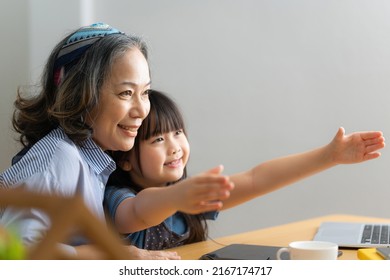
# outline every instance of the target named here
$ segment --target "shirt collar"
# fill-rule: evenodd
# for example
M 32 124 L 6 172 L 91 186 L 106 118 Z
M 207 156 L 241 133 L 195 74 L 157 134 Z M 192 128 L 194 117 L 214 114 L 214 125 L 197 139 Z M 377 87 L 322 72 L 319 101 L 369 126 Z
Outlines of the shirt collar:
M 83 155 L 88 163 L 91 167 L 97 174 L 101 174 L 103 171 L 107 170 L 111 172 L 112 172 L 116 169 L 116 165 L 113 159 L 107 154 L 90 138 L 89 138 L 83 142 L 80 146 L 80 150 Z

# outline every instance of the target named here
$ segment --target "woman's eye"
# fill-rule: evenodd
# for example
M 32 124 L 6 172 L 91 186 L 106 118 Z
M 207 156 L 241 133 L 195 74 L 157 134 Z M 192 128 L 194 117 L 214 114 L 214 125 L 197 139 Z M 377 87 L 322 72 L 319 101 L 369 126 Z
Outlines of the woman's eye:
M 120 96 L 125 96 L 123 97 L 130 96 L 130 98 L 133 94 L 133 92 L 129 90 L 125 91 L 124 91 L 120 93 Z
M 151 90 L 147 90 L 143 92 L 141 96 L 142 99 L 145 100 L 149 100 L 149 95 L 150 97 Z

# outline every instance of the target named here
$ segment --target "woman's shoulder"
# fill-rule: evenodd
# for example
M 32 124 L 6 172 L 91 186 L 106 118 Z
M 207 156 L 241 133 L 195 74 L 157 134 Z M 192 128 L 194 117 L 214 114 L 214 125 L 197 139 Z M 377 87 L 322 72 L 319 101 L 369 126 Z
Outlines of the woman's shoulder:
M 36 170 L 43 170 L 47 168 L 52 165 L 58 166 L 70 164 L 77 164 L 76 161 L 81 159 L 80 153 L 78 147 L 67 136 L 61 129 L 57 128 L 52 131 L 47 135 L 30 148 L 26 155 L 19 161 L 24 163 L 24 165 L 29 164 L 34 165 Z
M 67 157 L 72 156 L 70 157 L 78 156 L 79 153 L 77 147 L 72 140 L 70 140 L 68 136 L 64 133 L 62 129 L 58 128 L 53 130 L 47 135 L 35 144 L 31 148 L 29 152 L 31 152 L 31 157 L 39 161 L 50 161 L 54 155 L 59 154 L 67 155 Z
M 5 186 L 10 186 L 16 184 L 21 181 L 36 174 L 43 174 L 47 172 L 53 173 L 53 169 L 61 170 L 63 167 L 76 164 L 81 158 L 75 145 L 66 135 L 61 129 L 55 129 L 48 134 L 32 146 L 28 148 L 26 148 L 14 158 L 12 166 L 0 174 L 0 183 Z

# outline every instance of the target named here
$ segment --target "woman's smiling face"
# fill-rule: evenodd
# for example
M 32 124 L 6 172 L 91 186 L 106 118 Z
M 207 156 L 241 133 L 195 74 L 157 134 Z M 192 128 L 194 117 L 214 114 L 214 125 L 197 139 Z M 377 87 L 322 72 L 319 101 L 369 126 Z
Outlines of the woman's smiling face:
M 88 120 L 93 130 L 92 138 L 103 150 L 122 151 L 129 151 L 133 146 L 137 131 L 142 122 L 149 112 L 150 106 L 148 92 L 150 88 L 150 78 L 148 62 L 139 49 L 134 48 L 129 50 L 115 61 L 112 68 L 111 74 L 104 83 L 101 90 L 100 97 L 99 106 L 92 111 Z

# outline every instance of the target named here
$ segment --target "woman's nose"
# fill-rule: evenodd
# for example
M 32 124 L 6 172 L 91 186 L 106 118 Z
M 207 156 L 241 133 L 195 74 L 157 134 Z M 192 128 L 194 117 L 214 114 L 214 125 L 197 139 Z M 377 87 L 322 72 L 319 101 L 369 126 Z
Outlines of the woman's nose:
M 134 118 L 138 118 L 145 119 L 148 114 L 150 110 L 150 103 L 149 99 L 143 100 L 140 98 L 135 98 L 132 103 L 132 105 L 130 109 L 130 116 Z

